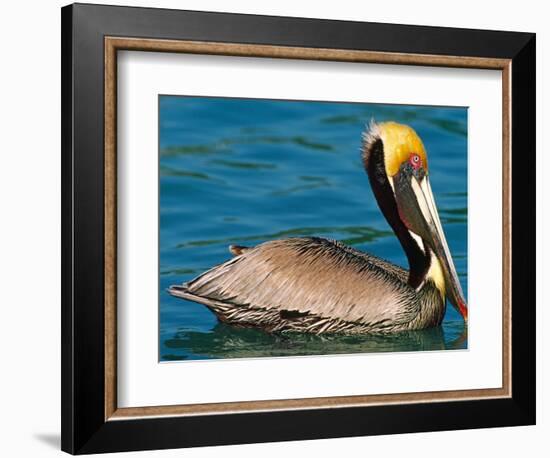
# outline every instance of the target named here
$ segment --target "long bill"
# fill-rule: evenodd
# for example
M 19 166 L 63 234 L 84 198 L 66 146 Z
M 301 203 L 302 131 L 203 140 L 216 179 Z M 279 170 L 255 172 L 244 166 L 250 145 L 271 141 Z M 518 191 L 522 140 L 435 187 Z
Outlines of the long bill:
M 466 321 L 468 316 L 466 303 L 440 220 L 436 207 L 428 176 L 424 176 L 419 179 L 412 174 L 400 173 L 394 178 L 394 190 L 398 209 L 400 217 L 409 230 L 420 236 L 431 249 L 441 264 L 444 274 L 446 295 L 450 302 Z

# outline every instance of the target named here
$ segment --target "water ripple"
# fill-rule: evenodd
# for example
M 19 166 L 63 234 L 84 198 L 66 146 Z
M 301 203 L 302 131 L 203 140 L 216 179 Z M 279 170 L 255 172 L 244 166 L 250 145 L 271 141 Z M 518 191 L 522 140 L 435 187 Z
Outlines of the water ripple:
M 175 248 L 203 247 L 212 245 L 229 244 L 239 242 L 244 242 L 270 240 L 289 237 L 308 236 L 315 236 L 321 233 L 338 233 L 356 236 L 354 237 L 342 240 L 351 245 L 377 240 L 383 237 L 394 236 L 393 232 L 376 229 L 368 226 L 326 226 L 322 227 L 310 227 L 289 229 L 269 234 L 254 235 L 235 237 L 188 241 L 177 244 Z
M 196 155 L 205 155 L 218 153 L 222 151 L 228 152 L 231 151 L 230 146 L 236 145 L 285 144 L 291 144 L 311 150 L 330 152 L 336 150 L 332 145 L 300 135 L 292 136 L 278 136 L 272 135 L 270 136 L 246 136 L 230 138 L 226 138 L 216 142 L 206 144 L 188 145 L 174 145 L 163 147 L 160 152 L 161 156 Z
M 217 160 L 213 160 L 209 162 L 212 164 L 226 166 L 226 167 L 238 169 L 275 169 L 278 167 L 274 164 L 266 163 L 235 161 L 225 160 L 219 159 Z

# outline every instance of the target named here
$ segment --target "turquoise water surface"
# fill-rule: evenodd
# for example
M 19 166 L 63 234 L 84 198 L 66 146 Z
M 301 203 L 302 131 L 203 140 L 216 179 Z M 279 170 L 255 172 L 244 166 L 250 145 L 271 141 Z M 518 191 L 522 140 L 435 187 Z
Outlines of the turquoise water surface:
M 397 239 L 379 210 L 360 160 L 361 133 L 371 118 L 410 124 L 422 138 L 428 153 L 431 183 L 442 222 L 465 295 L 467 291 L 467 109 L 461 108 L 196 97 L 159 96 L 160 192 L 160 303 L 159 357 L 161 361 L 346 353 L 462 349 L 467 347 L 467 339 L 463 321 L 452 307 L 448 306 L 443 325 L 439 328 L 381 336 L 353 336 L 271 335 L 257 329 L 241 329 L 218 323 L 216 317 L 204 306 L 170 296 L 166 291 L 169 286 L 190 280 L 211 267 L 230 258 L 228 244 L 252 245 L 279 238 L 314 235 L 334 239 L 407 267 L 406 258 Z

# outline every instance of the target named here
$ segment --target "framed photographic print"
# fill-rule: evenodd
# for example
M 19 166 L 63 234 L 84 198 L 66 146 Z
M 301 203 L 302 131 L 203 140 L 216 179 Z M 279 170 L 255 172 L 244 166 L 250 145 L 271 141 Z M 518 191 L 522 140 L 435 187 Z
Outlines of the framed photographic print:
M 62 8 L 62 246 L 62 449 L 74 454 L 535 424 L 535 34 L 77 4 Z

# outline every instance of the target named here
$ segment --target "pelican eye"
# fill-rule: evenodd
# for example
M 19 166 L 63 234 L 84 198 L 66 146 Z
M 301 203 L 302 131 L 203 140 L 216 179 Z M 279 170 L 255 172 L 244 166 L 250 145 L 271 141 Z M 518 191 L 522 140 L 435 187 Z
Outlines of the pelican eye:
M 419 155 L 415 153 L 411 153 L 409 160 L 409 162 L 415 170 L 421 167 L 422 167 L 422 161 Z

